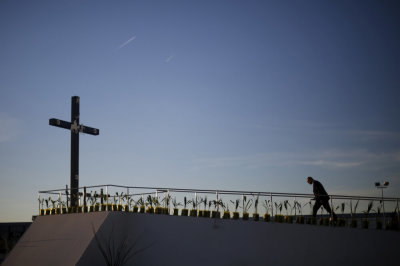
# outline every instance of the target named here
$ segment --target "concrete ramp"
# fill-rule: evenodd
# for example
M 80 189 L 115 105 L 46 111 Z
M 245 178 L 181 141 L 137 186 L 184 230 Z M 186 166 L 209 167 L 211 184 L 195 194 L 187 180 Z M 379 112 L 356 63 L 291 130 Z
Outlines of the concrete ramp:
M 24 234 L 5 260 L 2 265 L 75 265 L 81 257 L 93 239 L 93 225 L 96 231 L 97 231 L 109 213 L 103 212 L 98 212 L 99 213 L 77 214 L 55 215 L 47 216 L 38 216 L 27 231 Z
M 397 255 L 400 232 L 327 227 L 307 225 L 270 223 L 236 220 L 227 220 L 191 217 L 185 217 L 117 212 L 100 212 L 96 213 L 38 217 L 5 261 L 3 265 L 108 265 L 179 265 L 324 265 L 399 265 Z M 92 223 L 95 229 L 93 234 Z

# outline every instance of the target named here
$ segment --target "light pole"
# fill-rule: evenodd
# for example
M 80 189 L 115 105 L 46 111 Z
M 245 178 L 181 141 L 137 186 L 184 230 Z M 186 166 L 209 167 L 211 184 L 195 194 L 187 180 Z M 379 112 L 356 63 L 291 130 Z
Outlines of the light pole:
M 382 204 L 383 210 L 384 221 L 384 225 L 386 226 L 385 215 L 384 198 L 383 193 L 383 189 L 388 187 L 389 183 L 390 182 L 386 181 L 382 183 L 382 186 L 380 182 L 375 182 L 375 186 L 377 189 L 381 189 Z

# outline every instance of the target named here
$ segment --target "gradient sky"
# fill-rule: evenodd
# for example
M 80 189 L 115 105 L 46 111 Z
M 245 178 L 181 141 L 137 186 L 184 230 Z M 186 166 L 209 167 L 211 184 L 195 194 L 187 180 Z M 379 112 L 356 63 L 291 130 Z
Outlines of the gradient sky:
M 71 96 L 81 96 L 81 124 L 101 129 L 99 136 L 80 135 L 80 185 L 117 184 L 121 185 L 311 193 L 311 188 L 305 181 L 306 176 L 312 176 L 323 183 L 328 193 L 379 196 L 373 182 L 389 180 L 390 184 L 384 195 L 400 197 L 400 1 L 128 1 L 0 1 L 0 221 L 29 221 L 37 211 L 37 194 L 39 190 L 62 188 L 69 183 L 70 133 L 66 130 L 48 126 L 49 117 L 70 121 Z

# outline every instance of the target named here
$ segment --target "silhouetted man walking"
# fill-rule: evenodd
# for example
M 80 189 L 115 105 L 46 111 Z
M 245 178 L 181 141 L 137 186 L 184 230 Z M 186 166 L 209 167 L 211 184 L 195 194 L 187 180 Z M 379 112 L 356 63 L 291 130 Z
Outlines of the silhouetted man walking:
M 336 215 L 331 209 L 329 204 L 329 200 L 330 198 L 322 185 L 319 181 L 315 180 L 311 177 L 307 177 L 307 183 L 312 184 L 313 186 L 313 192 L 315 196 L 315 203 L 313 207 L 313 217 L 316 217 L 317 212 L 322 205 L 328 212 L 328 213 L 332 214 L 334 221 L 338 220 Z

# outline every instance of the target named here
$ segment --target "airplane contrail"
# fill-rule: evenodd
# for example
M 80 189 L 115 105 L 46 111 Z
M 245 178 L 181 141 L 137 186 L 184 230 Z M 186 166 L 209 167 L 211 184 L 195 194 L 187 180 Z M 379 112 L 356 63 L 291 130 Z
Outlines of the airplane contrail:
M 171 55 L 164 61 L 167 63 L 168 63 L 175 57 L 174 53 L 173 55 Z
M 134 36 L 132 37 L 119 46 L 118 49 L 120 49 L 124 47 L 131 42 L 136 39 L 136 36 Z

